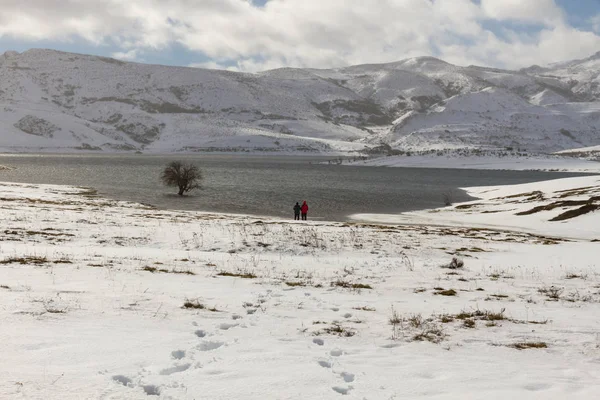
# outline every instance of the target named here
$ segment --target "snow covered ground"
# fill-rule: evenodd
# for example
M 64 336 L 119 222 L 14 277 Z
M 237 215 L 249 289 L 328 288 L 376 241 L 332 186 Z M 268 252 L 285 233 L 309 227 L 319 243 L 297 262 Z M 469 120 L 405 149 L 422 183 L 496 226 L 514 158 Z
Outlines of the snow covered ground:
M 400 220 L 385 215 L 378 223 L 297 222 L 263 218 L 158 210 L 137 204 L 101 199 L 91 190 L 71 187 L 1 183 L 0 212 L 4 227 L 0 233 L 0 375 L 0 398 L 15 399 L 387 399 L 595 399 L 600 388 L 600 270 L 598 263 L 600 213 L 592 211 L 561 222 L 547 221 L 565 212 L 599 206 L 600 177 L 595 176 L 508 187 L 471 189 L 481 200 L 435 211 L 412 213 Z M 544 206 L 541 211 L 517 217 L 514 213 Z
M 513 156 L 499 157 L 491 155 L 487 156 L 448 156 L 426 155 L 416 155 L 410 156 L 403 155 L 375 158 L 349 162 L 347 165 L 368 166 L 436 168 L 479 169 L 486 170 L 530 170 L 595 173 L 600 171 L 600 162 L 568 157 L 545 155 Z

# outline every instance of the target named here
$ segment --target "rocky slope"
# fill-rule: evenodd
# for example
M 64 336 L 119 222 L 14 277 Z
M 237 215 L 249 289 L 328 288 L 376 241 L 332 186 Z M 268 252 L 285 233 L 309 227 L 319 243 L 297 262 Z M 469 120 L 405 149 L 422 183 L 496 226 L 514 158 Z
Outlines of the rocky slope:
M 511 148 L 539 152 L 550 152 L 600 144 L 600 53 L 587 59 L 541 67 L 536 66 L 518 71 L 510 71 L 470 66 L 460 68 L 429 56 L 387 64 L 355 66 L 330 70 L 284 68 L 256 74 L 127 63 L 108 58 L 34 49 L 23 53 L 7 52 L 0 56 L 0 149 L 6 151 L 76 151 L 81 150 L 165 152 L 221 150 L 230 151 L 355 151 L 385 143 L 398 150 Z

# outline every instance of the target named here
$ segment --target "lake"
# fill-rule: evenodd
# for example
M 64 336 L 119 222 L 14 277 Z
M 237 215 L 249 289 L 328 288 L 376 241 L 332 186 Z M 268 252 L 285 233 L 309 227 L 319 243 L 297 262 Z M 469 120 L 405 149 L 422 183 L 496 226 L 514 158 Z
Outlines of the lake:
M 16 169 L 0 172 L 0 181 L 32 183 L 61 184 L 93 187 L 104 197 L 152 204 L 160 208 L 286 217 L 293 218 L 292 208 L 296 201 L 306 200 L 310 208 L 309 219 L 345 221 L 348 215 L 359 213 L 395 213 L 443 206 L 443 193 L 451 193 L 454 202 L 471 199 L 457 187 L 514 184 L 576 176 L 583 174 L 527 171 L 504 171 L 449 169 L 397 168 L 348 166 L 322 164 L 324 157 L 292 156 L 223 155 L 95 155 L 0 155 L 0 164 Z M 201 190 L 184 197 L 176 196 L 176 189 L 164 187 L 158 178 L 167 162 L 178 160 L 196 163 L 202 169 L 204 176 Z

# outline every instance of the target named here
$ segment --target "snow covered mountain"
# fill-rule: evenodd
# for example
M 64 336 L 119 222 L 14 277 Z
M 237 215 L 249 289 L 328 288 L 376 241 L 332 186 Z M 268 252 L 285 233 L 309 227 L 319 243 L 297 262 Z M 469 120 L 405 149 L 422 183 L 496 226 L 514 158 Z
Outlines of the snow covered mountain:
M 7 52 L 0 56 L 0 151 L 82 151 L 86 150 L 164 152 L 191 151 L 352 151 L 385 143 L 402 150 L 453 149 L 503 149 L 509 147 L 536 152 L 551 152 L 600 144 L 600 53 L 587 59 L 514 71 L 469 66 L 459 67 L 431 57 L 416 58 L 388 64 L 355 66 L 329 70 L 284 68 L 256 74 L 128 63 L 108 58 L 36 49 L 22 53 Z

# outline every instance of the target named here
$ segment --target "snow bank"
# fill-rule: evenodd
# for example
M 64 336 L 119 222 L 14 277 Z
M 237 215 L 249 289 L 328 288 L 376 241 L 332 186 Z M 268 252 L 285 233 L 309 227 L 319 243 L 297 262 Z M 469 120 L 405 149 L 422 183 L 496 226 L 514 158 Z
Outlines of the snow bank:
M 411 212 L 394 215 L 357 214 L 350 217 L 355 220 L 382 223 L 403 223 L 440 224 L 454 226 L 484 227 L 498 229 L 515 230 L 571 238 L 600 239 L 600 212 L 590 212 L 574 218 L 558 221 L 549 221 L 568 211 L 576 210 L 587 205 L 600 205 L 600 176 L 587 176 L 578 178 L 570 178 L 516 185 L 464 188 L 469 195 L 481 199 L 440 209 Z M 550 208 L 524 215 L 520 215 L 540 207 Z

